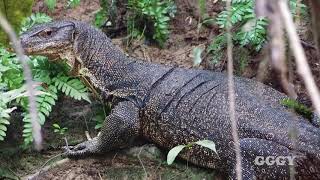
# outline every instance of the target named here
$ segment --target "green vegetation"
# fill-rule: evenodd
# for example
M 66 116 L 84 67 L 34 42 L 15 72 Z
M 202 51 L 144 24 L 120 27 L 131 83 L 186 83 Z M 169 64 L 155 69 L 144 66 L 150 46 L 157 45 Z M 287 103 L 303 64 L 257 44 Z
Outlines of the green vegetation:
M 106 9 L 101 9 L 96 13 L 95 14 L 95 18 L 93 23 L 96 27 L 101 28 L 103 24 L 104 24 L 106 19 L 107 19 L 107 14 L 105 10 Z
M 33 79 L 40 85 L 37 87 L 38 93 L 36 97 L 39 124 L 44 125 L 46 119 L 49 115 L 59 96 L 63 94 L 78 100 L 85 100 L 90 102 L 87 92 L 88 91 L 79 78 L 68 76 L 69 68 L 65 63 L 50 63 L 48 58 L 39 56 L 32 56 L 28 62 L 31 67 Z M 27 145 L 33 141 L 32 136 L 32 127 L 29 113 L 28 112 L 28 100 L 24 92 L 25 90 L 23 85 L 24 83 L 23 70 L 15 54 L 7 51 L 3 48 L 0 48 L 0 56 L 2 57 L 0 60 L 0 108 L 1 112 L 0 117 L 0 140 L 5 140 L 7 127 L 10 123 L 10 113 L 18 107 L 22 109 L 23 113 L 23 130 L 24 144 Z M 23 23 L 22 31 L 26 30 L 35 24 L 51 21 L 51 18 L 42 14 L 35 14 L 26 19 Z
M 68 0 L 67 5 L 67 7 L 69 7 L 73 8 L 79 5 L 81 0 Z
M 55 123 L 51 126 L 53 126 L 54 132 L 60 135 L 64 135 L 65 133 L 68 129 L 67 127 L 61 127 L 59 124 Z
M 53 11 L 56 6 L 57 2 L 57 0 L 45 0 L 44 2 L 50 11 Z M 67 8 L 71 7 L 69 8 L 73 8 L 79 5 L 81 0 L 68 0 L 66 6 Z
M 293 99 L 287 98 L 286 98 L 281 101 L 281 104 L 295 111 L 296 113 L 301 115 L 306 118 L 310 120 L 312 119 L 313 113 L 311 109 L 300 103 Z
M 34 0 L 5 0 L 7 1 L 2 1 L 0 4 L 0 12 L 5 16 L 12 26 L 16 32 L 19 32 L 21 26 L 21 22 L 25 17 L 30 16 Z M 0 27 L 0 43 L 3 45 L 7 45 L 9 41 L 8 37 L 7 36 L 4 31 Z
M 254 11 L 254 1 L 250 0 L 232 0 L 232 5 L 230 15 L 230 22 L 228 22 L 228 18 L 229 11 L 225 10 L 219 13 L 216 19 L 216 23 L 222 31 L 223 33 L 216 37 L 212 42 L 209 47 L 207 51 L 212 55 L 212 62 L 217 63 L 222 57 L 224 53 L 222 50 L 225 49 L 227 42 L 226 43 L 225 29 L 228 23 L 233 27 L 232 33 L 233 43 L 242 47 L 255 50 L 256 52 L 260 51 L 263 46 L 267 40 L 267 29 L 268 21 L 264 18 L 256 18 Z M 296 0 L 290 0 L 290 6 L 292 14 L 296 16 L 297 7 L 301 8 L 301 14 L 306 14 L 306 6 L 303 4 L 298 4 Z
M 131 38 L 140 38 L 141 36 L 145 36 L 154 40 L 162 47 L 167 39 L 169 34 L 169 24 L 170 18 L 174 17 L 176 10 L 176 6 L 172 0 L 128 0 L 128 7 L 132 13 L 128 21 L 128 33 Z
M 49 10 L 53 11 L 56 5 L 56 0 L 45 0 L 44 2 L 47 6 Z
M 48 22 L 52 21 L 52 18 L 43 13 L 37 13 L 33 14 L 30 14 L 32 15 L 26 18 L 22 21 L 22 25 L 20 26 L 22 26 L 20 31 L 21 33 L 26 31 L 36 24 L 39 24 Z
M 192 142 L 185 145 L 179 145 L 173 148 L 168 152 L 167 159 L 167 164 L 170 165 L 172 164 L 177 156 L 182 150 L 186 148 L 190 149 L 191 148 L 195 145 L 198 145 L 209 149 L 213 151 L 217 154 L 216 147 L 214 142 L 210 140 L 199 140 L 201 141 Z

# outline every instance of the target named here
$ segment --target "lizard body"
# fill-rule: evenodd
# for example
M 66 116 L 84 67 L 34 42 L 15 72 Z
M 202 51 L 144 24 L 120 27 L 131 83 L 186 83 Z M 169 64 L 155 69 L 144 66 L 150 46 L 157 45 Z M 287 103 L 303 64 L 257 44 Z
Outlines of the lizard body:
M 37 26 L 21 35 L 21 43 L 27 54 L 48 55 L 60 55 L 67 51 L 75 57 L 69 58 L 70 64 L 77 64 L 88 69 L 88 76 L 93 83 L 103 94 L 116 96 L 120 101 L 106 119 L 98 137 L 80 144 L 66 153 L 72 158 L 110 151 L 115 149 L 124 148 L 137 137 L 143 137 L 163 148 L 168 150 L 178 145 L 205 139 L 212 140 L 216 145 L 218 155 L 207 148 L 196 146 L 183 152 L 178 156 L 199 166 L 226 171 L 231 177 L 235 178 L 235 152 L 231 132 L 227 80 L 227 76 L 221 73 L 202 70 L 178 68 L 145 62 L 128 57 L 112 44 L 110 39 L 100 31 L 84 23 L 77 21 L 57 21 Z M 289 156 L 296 155 L 295 161 L 297 174 L 295 176 L 304 179 L 320 178 L 320 129 L 315 127 L 302 117 L 296 116 L 279 103 L 287 96 L 261 83 L 245 78 L 235 77 L 236 116 L 238 121 L 238 129 L 242 159 L 242 173 L 243 179 L 253 179 L 257 178 L 266 179 L 290 178 L 290 167 L 287 162 L 283 165 L 255 165 L 256 156 Z M 291 137 L 292 129 L 296 130 L 296 138 Z

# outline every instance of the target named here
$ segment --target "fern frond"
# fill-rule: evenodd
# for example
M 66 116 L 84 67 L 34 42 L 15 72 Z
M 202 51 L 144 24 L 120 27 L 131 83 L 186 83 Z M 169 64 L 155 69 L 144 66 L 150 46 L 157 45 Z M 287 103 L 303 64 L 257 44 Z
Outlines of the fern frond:
M 212 53 L 212 63 L 217 64 L 224 54 L 225 52 L 223 50 L 227 45 L 227 37 L 226 39 L 225 34 L 221 34 L 217 36 L 213 39 L 213 40 L 209 46 L 207 50 L 211 55 Z
M 52 18 L 49 16 L 43 13 L 36 13 L 34 14 L 33 14 L 29 17 L 25 18 L 22 22 L 20 33 L 27 31 L 29 29 L 36 24 L 39 24 L 48 22 L 52 21 Z
M 91 102 L 88 95 L 88 91 L 85 85 L 78 79 L 69 77 L 63 74 L 59 74 L 58 76 L 52 79 L 56 87 L 68 96 L 69 96 L 77 100 L 85 100 L 90 103 L 92 103 Z
M 6 136 L 7 126 L 11 123 L 9 122 L 10 114 L 15 108 L 16 107 L 10 108 L 5 107 L 7 106 L 3 106 L 1 107 L 0 108 L 0 141 L 3 141 Z
M 38 95 L 36 98 L 37 107 L 38 113 L 37 117 L 40 125 L 42 126 L 45 123 L 46 119 L 49 115 L 52 110 L 52 108 L 55 104 L 56 100 L 58 99 L 56 86 L 52 85 L 51 85 L 46 89 L 42 87 L 38 87 L 38 91 L 39 90 L 46 93 Z M 24 124 L 23 135 L 24 139 L 24 143 L 27 145 L 31 143 L 33 141 L 32 136 L 32 127 L 31 123 L 30 114 L 28 113 L 24 113 L 23 116 L 24 116 L 23 120 Z
M 250 21 L 247 23 L 249 27 L 243 28 L 238 32 L 235 34 L 234 39 L 238 41 L 241 46 L 251 45 L 251 46 L 255 47 L 255 50 L 258 51 L 262 48 L 263 45 L 266 40 L 267 36 L 267 29 L 266 31 L 267 25 L 268 24 L 266 20 L 267 19 L 261 18 L 263 19 L 254 19 L 251 21 Z
M 244 1 L 240 1 L 232 4 L 232 5 L 230 13 L 230 21 L 231 25 L 234 25 L 248 19 L 253 18 L 254 18 L 253 7 L 253 1 L 249 1 L 245 0 Z M 225 10 L 220 13 L 216 19 L 216 23 L 218 24 L 220 28 L 225 28 L 228 22 L 228 14 L 229 12 Z M 247 16 L 248 14 L 252 16 Z

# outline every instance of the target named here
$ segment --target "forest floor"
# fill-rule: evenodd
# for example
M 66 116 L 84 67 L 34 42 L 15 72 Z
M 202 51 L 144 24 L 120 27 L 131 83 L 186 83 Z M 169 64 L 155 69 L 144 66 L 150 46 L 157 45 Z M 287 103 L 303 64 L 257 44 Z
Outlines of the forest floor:
M 148 179 L 211 179 L 216 176 L 214 172 L 210 170 L 194 167 L 183 161 L 179 161 L 175 165 L 171 166 L 166 165 L 165 160 L 165 155 L 152 145 L 132 147 L 131 149 L 108 153 L 102 157 L 89 158 L 82 160 L 70 160 L 47 170 L 43 170 L 36 179 Z M 95 112 L 96 104 L 89 105 L 84 102 L 79 102 L 66 98 L 61 98 L 55 108 L 48 121 L 43 131 L 45 138 L 45 145 L 46 149 L 41 153 L 33 152 L 25 152 L 21 153 L 17 148 L 12 148 L 9 144 L 0 157 L 0 162 L 7 162 L 8 171 L 4 172 L 7 178 L 14 179 L 18 176 L 26 179 L 31 177 L 35 173 L 39 172 L 45 162 L 61 153 L 60 147 L 65 145 L 64 137 L 68 138 L 69 144 L 74 144 L 85 140 L 84 132 L 88 130 L 91 135 L 98 133 L 93 128 L 95 123 L 93 117 Z M 171 34 L 163 49 L 156 46 L 148 45 L 140 41 L 133 42 L 129 48 L 124 41 L 124 36 L 117 36 L 111 40 L 126 53 L 132 56 L 152 62 L 179 66 L 189 68 L 193 67 L 193 57 L 192 52 L 195 47 L 199 47 L 206 48 L 211 43 L 213 38 L 220 32 L 217 27 L 206 27 L 198 28 L 198 18 L 195 11 L 196 1 L 192 0 L 176 0 L 177 9 L 177 13 L 170 26 Z M 70 9 L 65 8 L 66 1 L 58 1 L 57 6 L 53 12 L 49 11 L 42 1 L 37 0 L 33 9 L 34 12 L 43 12 L 48 14 L 55 19 L 74 19 L 84 21 L 91 23 L 94 18 L 94 14 L 100 9 L 99 0 L 82 0 L 80 5 L 74 8 Z M 252 53 L 249 57 L 248 64 L 242 72 L 237 75 L 255 79 L 258 73 L 259 63 L 265 58 L 263 54 Z M 320 84 L 320 62 L 315 50 L 311 48 L 305 48 L 309 62 L 318 85 Z M 296 73 L 292 73 L 292 80 L 299 99 L 309 105 L 311 104 L 304 86 L 300 78 Z M 224 72 L 226 65 L 226 58 L 215 64 L 210 62 L 210 55 L 206 55 L 201 65 L 195 68 L 207 69 Z M 281 91 L 280 79 L 268 67 L 264 83 L 265 83 Z M 222 10 L 222 6 L 214 1 L 207 1 L 207 10 L 209 15 L 213 17 Z M 58 122 L 70 129 L 63 135 L 54 134 L 50 128 L 53 122 Z M 308 26 L 306 25 L 300 28 L 302 36 L 305 42 L 312 44 Z M 56 162 L 62 158 L 56 158 L 51 161 Z M 291 67 L 295 72 L 295 65 Z M 237 62 L 237 53 L 234 58 Z M 9 129 L 8 133 L 15 131 Z

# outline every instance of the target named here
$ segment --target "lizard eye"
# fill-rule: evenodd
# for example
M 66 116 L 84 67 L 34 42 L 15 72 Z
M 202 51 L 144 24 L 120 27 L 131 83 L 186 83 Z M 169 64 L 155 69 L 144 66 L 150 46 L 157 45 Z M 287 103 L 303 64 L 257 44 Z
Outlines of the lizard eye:
M 52 35 L 53 33 L 54 32 L 50 29 L 48 29 L 41 31 L 39 34 L 39 36 L 44 37 L 48 37 Z

